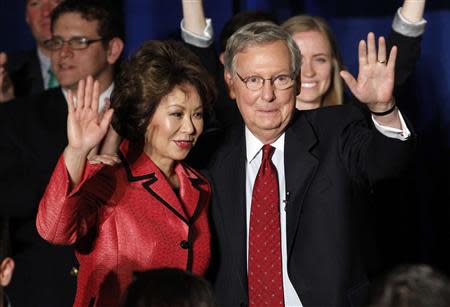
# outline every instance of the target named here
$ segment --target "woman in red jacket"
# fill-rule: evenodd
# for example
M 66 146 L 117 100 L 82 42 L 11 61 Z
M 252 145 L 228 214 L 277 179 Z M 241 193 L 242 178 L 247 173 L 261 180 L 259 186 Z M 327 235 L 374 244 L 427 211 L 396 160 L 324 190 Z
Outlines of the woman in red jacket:
M 37 220 L 37 229 L 42 237 L 53 244 L 75 244 L 77 257 L 80 263 L 77 292 L 74 306 L 118 306 L 123 298 L 123 293 L 132 280 L 132 272 L 164 267 L 180 268 L 198 274 L 204 274 L 210 259 L 210 236 L 207 218 L 207 208 L 210 198 L 210 185 L 200 174 L 182 162 L 196 142 L 203 129 L 204 118 L 214 97 L 213 84 L 196 57 L 180 43 L 152 41 L 145 43 L 131 59 L 126 62 L 116 84 L 112 98 L 112 108 L 102 113 L 98 111 L 99 86 L 90 78 L 79 83 L 76 97 L 68 93 L 68 144 L 56 167 L 40 204 Z M 124 140 L 120 147 L 119 156 L 122 163 L 114 165 L 86 163 L 89 152 L 101 143 L 107 132 L 111 119 L 114 128 Z

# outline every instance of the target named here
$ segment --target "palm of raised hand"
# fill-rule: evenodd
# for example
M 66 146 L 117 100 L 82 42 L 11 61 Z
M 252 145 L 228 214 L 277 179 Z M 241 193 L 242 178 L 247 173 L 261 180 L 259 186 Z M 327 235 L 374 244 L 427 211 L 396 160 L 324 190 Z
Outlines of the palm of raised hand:
M 386 47 L 384 38 L 380 37 L 379 42 L 379 48 L 377 53 L 375 42 L 375 38 L 373 33 L 369 33 L 367 41 L 367 48 L 365 41 L 361 41 L 359 45 L 359 72 L 356 80 L 347 72 L 341 72 L 341 75 L 349 87 L 355 97 L 360 101 L 367 104 L 378 105 L 387 105 L 391 103 L 393 93 L 395 72 L 396 48 L 392 48 L 388 62 L 386 55 Z
M 99 86 L 97 81 L 93 82 L 92 78 L 88 77 L 87 81 L 81 80 L 79 83 L 76 98 L 76 103 L 74 103 L 74 98 L 71 92 L 68 96 L 68 108 L 69 110 L 67 126 L 68 138 L 69 146 L 77 150 L 84 152 L 88 152 L 98 144 L 100 143 L 106 134 L 112 114 L 112 110 L 107 110 L 104 114 L 98 111 L 99 97 Z

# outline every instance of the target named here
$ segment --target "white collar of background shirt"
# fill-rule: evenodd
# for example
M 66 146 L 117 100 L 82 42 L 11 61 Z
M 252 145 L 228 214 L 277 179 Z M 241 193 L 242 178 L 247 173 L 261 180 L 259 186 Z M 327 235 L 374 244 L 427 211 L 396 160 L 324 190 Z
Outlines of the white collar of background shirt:
M 41 73 L 43 81 L 44 88 L 47 89 L 48 81 L 49 83 L 50 76 L 48 72 L 51 66 L 51 62 L 50 58 L 45 55 L 41 50 L 42 49 L 37 48 L 37 53 L 40 65 Z

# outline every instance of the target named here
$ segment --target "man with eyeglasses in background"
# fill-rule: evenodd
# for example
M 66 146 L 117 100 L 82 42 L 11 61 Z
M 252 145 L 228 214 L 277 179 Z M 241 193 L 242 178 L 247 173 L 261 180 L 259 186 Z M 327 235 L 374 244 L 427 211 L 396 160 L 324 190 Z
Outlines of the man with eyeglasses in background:
M 25 7 L 25 19 L 30 29 L 37 48 L 27 51 L 8 54 L 0 52 L 0 103 L 9 101 L 16 97 L 25 97 L 31 95 L 37 94 L 46 89 L 59 86 L 57 80 L 50 67 L 50 55 L 51 51 L 43 43 L 51 37 L 50 26 L 50 16 L 52 11 L 62 0 L 26 0 Z
M 76 92 L 78 81 L 90 76 L 99 81 L 101 94 L 101 108 L 112 93 L 115 67 L 124 48 L 124 27 L 121 13 L 110 1 L 94 0 L 66 0 L 54 9 L 51 18 L 51 37 L 42 44 L 50 52 L 51 66 L 61 86 L 47 90 L 35 96 L 24 99 L 19 99 L 0 105 L 0 162 L 0 192 L 2 196 L 0 215 L 11 215 L 11 232 L 16 271 L 8 292 L 15 306 L 23 307 L 36 306 L 55 307 L 72 306 L 75 294 L 77 266 L 72 247 L 51 246 L 38 236 L 35 225 L 37 206 L 56 162 L 67 143 L 66 133 L 67 105 L 65 97 L 69 89 Z

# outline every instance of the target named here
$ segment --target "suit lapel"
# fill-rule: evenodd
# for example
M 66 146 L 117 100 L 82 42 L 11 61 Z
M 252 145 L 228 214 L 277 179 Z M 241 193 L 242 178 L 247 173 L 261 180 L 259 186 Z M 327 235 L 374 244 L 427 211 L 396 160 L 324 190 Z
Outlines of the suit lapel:
M 317 141 L 314 132 L 312 128 L 304 116 L 298 116 L 297 112 L 297 118 L 286 131 L 285 148 L 285 168 L 286 190 L 289 194 L 288 204 L 286 208 L 287 212 L 287 241 L 288 255 L 291 254 L 295 236 L 299 227 L 300 216 L 305 196 L 308 190 L 318 165 L 318 160 L 312 150 Z
M 180 196 L 182 204 L 183 209 L 186 217 L 188 217 L 189 223 L 192 225 L 198 217 L 204 205 L 207 203 L 205 198 L 208 196 L 206 192 L 202 186 L 208 183 L 187 168 L 186 166 L 181 163 L 177 165 L 176 171 L 178 176 L 180 188 Z
M 152 171 L 153 176 L 152 180 L 142 183 L 145 189 L 151 194 L 158 200 L 160 205 L 162 205 L 166 207 L 187 224 L 189 224 L 189 220 L 178 198 L 168 182 L 158 168 L 154 164 L 153 173 Z
M 190 226 L 197 218 L 201 210 L 202 200 L 206 196 L 200 186 L 202 184 L 206 184 L 206 182 L 187 169 L 180 163 L 175 167 L 175 171 L 178 177 L 180 186 L 180 194 L 183 204 L 177 196 L 163 174 L 155 164 L 140 150 L 131 146 L 129 142 L 125 141 L 121 147 L 121 154 L 127 174 L 129 182 L 142 181 L 142 185 L 153 197 L 157 199 L 160 205 L 164 206 L 180 219 Z

